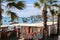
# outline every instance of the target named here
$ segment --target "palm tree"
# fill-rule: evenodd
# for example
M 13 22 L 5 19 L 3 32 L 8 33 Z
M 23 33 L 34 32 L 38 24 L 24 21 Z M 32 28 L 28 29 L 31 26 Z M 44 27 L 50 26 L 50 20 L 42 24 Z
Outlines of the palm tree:
M 47 27 L 48 29 L 47 24 L 47 8 L 50 8 L 51 7 L 52 3 L 53 3 L 57 0 L 38 0 L 38 1 L 34 3 L 35 7 L 41 8 L 41 4 L 44 4 L 43 11 L 42 10 L 42 15 L 44 23 L 44 28 L 43 35 L 46 36 L 48 36 L 48 30 Z M 51 5 L 49 4 L 50 2 L 51 4 Z M 46 34 L 47 34 L 47 35 L 46 35 Z
M 51 10 L 51 8 L 50 8 L 50 11 L 52 16 L 53 27 L 54 27 L 54 16 L 56 16 L 57 15 L 58 18 L 57 18 L 57 34 L 59 34 L 60 31 L 59 31 L 60 29 L 59 29 L 59 20 L 60 20 L 59 18 L 59 14 L 58 13 L 60 12 L 59 10 L 60 10 L 60 9 L 55 11 L 55 10 Z M 60 8 L 60 6 L 56 4 L 56 2 L 59 2 L 57 0 L 54 1 L 55 3 L 54 5 L 53 2 L 49 4 L 53 4 L 53 5 L 50 6 L 54 6 Z M 59 12 L 58 12 L 59 11 Z M 58 15 L 57 14 L 58 14 Z
M 56 16 L 57 13 L 57 11 L 54 11 L 54 10 L 50 10 L 52 16 L 52 21 L 53 23 L 52 23 L 52 26 L 53 26 L 53 31 L 54 31 L 55 29 L 54 29 L 55 27 L 54 27 L 54 19 L 55 17 L 54 16 Z M 53 33 L 55 33 L 53 32 Z
M 44 23 L 44 29 L 43 33 L 44 37 L 46 37 L 47 31 L 47 7 L 46 0 L 39 0 L 39 1 L 34 3 L 35 7 L 36 7 L 40 8 L 41 6 L 40 2 L 41 3 L 45 4 L 44 5 L 43 12 L 42 10 L 42 15 Z
M 58 18 L 57 23 L 58 21 L 57 26 L 57 35 L 60 35 L 60 14 L 58 14 Z
M 8 2 L 7 7 L 8 8 L 14 7 L 20 10 L 22 10 L 25 6 L 24 1 L 18 1 L 18 2 L 15 0 L 1 0 L 0 3 L 0 25 L 2 23 L 1 19 L 2 21 L 2 8 L 1 8 L 3 1 Z M 18 17 L 15 12 L 13 12 L 10 10 L 7 11 L 8 15 L 11 15 L 12 22 L 13 21 L 18 18 Z
M 56 16 L 57 12 L 55 9 L 52 9 L 58 5 L 56 4 L 58 1 L 57 0 L 49 0 L 50 2 L 49 3 L 50 3 L 50 6 L 49 8 L 52 16 L 52 22 L 53 22 L 52 24 L 53 25 L 53 31 L 56 30 L 54 29 L 55 27 L 54 27 L 54 16 Z M 55 3 L 55 4 L 54 4 Z M 54 32 L 53 32 L 54 33 Z
M 1 24 L 2 15 L 1 14 L 3 9 L 1 7 L 1 0 L 0 1 L 0 26 Z
M 60 35 L 60 5 L 58 5 L 59 11 L 58 9 L 57 20 L 57 35 Z

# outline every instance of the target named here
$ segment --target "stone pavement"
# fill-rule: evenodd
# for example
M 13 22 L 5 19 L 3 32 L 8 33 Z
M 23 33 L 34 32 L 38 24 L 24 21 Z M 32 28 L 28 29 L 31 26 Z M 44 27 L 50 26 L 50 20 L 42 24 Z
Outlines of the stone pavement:
M 58 40 L 58 37 L 51 37 L 47 40 Z
M 25 39 L 20 39 L 16 37 L 11 37 L 3 40 L 23 40 Z M 48 40 L 60 40 L 60 36 L 59 38 L 57 37 L 49 37 Z M 0 40 L 2 40 L 1 38 Z
M 60 34 L 58 37 L 58 40 L 60 40 Z
M 16 37 L 11 37 L 4 39 L 0 39 L 1 40 L 18 40 L 18 38 Z

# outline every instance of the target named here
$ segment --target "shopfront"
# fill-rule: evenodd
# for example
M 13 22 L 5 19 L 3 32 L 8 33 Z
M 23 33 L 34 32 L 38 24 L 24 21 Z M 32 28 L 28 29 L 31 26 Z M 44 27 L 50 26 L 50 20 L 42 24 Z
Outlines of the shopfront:
M 23 38 L 28 38 L 29 37 L 30 39 L 30 36 L 34 35 L 35 31 L 37 34 L 40 33 L 43 35 L 43 27 L 38 27 L 34 26 L 36 27 L 32 26 L 22 26 L 21 31 L 21 35 L 22 33 Z

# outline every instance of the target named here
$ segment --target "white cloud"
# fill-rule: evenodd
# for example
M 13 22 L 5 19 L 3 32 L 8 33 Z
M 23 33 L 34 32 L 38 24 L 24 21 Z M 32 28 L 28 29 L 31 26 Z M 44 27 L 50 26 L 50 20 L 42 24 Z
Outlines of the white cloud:
M 34 4 L 26 4 L 26 6 L 34 6 Z
M 42 8 L 41 10 L 37 8 L 35 8 L 33 4 L 26 4 L 26 8 L 23 10 L 19 10 L 15 8 L 11 8 L 11 11 L 16 12 L 19 17 L 28 17 L 32 15 L 36 15 L 40 14 L 41 16 L 41 12 Z M 6 11 L 7 8 L 4 8 L 5 10 L 5 14 L 4 12 L 3 16 L 7 16 L 5 15 Z
M 23 10 L 18 12 L 19 15 L 17 16 L 23 17 L 27 17 L 32 15 L 36 15 L 40 14 L 41 16 L 41 12 L 42 8 L 41 10 L 37 8 L 35 8 L 33 4 L 27 4 L 27 7 Z

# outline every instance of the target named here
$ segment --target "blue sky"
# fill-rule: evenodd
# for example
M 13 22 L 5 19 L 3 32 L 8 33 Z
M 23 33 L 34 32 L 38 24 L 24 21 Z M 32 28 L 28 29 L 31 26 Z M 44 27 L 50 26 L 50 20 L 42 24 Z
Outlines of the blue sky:
M 28 4 L 32 4 L 38 0 L 26 0 L 27 5 Z
M 11 11 L 16 12 L 19 17 L 28 17 L 34 15 L 41 15 L 42 11 L 42 8 L 40 9 L 34 7 L 34 2 L 38 1 L 36 0 L 22 0 L 25 1 L 26 5 L 26 8 L 22 9 L 24 10 L 20 10 L 12 8 L 11 7 Z M 7 11 L 8 9 L 4 7 L 5 12 L 4 12 L 3 16 L 6 17 L 7 17 L 5 13 L 6 13 L 6 9 Z

